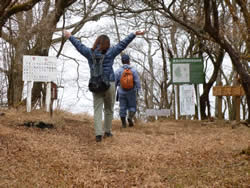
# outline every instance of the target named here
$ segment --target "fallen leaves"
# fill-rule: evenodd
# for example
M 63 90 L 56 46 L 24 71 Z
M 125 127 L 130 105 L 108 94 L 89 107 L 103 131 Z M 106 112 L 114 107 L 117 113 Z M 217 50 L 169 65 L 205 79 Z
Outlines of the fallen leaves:
M 19 112 L 6 111 L 4 116 L 0 116 L 0 187 L 117 187 L 215 187 L 248 187 L 250 180 L 249 175 L 250 171 L 249 156 L 250 131 L 245 125 L 234 129 L 226 125 L 213 123 L 203 127 L 199 121 L 173 121 L 167 120 L 158 122 L 138 124 L 132 128 L 120 129 L 120 121 L 113 120 L 113 137 L 109 139 L 104 139 L 100 144 L 96 144 L 95 139 L 92 118 L 86 115 L 74 115 L 61 112 L 55 113 L 52 119 L 47 115 L 41 112 L 34 112 L 30 114 Z M 17 126 L 23 122 L 40 120 L 54 124 L 56 128 L 43 130 L 33 127 L 28 128 Z

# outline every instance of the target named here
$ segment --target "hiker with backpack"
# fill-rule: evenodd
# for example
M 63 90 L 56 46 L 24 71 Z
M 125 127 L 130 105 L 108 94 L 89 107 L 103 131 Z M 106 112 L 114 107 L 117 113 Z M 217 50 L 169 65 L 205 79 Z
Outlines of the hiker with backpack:
M 113 67 L 115 57 L 121 53 L 137 35 L 143 35 L 145 32 L 137 31 L 134 33 L 129 34 L 126 38 L 114 46 L 110 48 L 110 38 L 106 35 L 102 35 L 98 36 L 94 43 L 92 48 L 88 48 L 73 36 L 68 31 L 64 31 L 64 35 L 74 46 L 88 61 L 91 76 L 89 82 L 89 89 L 93 94 L 94 118 L 94 125 L 96 138 L 96 142 L 102 141 L 102 138 L 111 137 L 113 136 L 112 131 L 112 123 L 115 99 L 115 77 Z M 103 105 L 104 107 L 104 126 L 102 127 L 102 117 Z M 104 134 L 103 132 L 103 128 L 104 127 Z
M 136 69 L 130 66 L 130 58 L 127 54 L 123 54 L 121 59 L 122 61 L 123 66 L 118 69 L 115 73 L 116 83 L 116 87 L 118 87 L 117 92 L 117 97 L 119 101 L 120 110 L 119 114 L 121 119 L 123 129 L 124 128 L 126 128 L 127 124 L 127 120 L 130 127 L 134 126 L 133 119 L 134 116 L 136 112 L 136 100 L 137 94 L 140 90 L 141 88 L 140 81 L 138 73 Z M 127 110 L 128 112 L 128 117 L 126 121 L 127 114 Z

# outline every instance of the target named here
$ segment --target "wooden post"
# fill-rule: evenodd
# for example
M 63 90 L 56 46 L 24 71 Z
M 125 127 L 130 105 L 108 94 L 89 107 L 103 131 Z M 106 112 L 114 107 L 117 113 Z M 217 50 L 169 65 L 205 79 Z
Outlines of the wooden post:
M 222 96 L 218 96 L 218 119 L 221 120 L 223 119 L 222 112 Z
M 240 120 L 240 96 L 236 96 L 235 100 L 236 100 L 235 104 L 236 102 L 236 121 L 239 122 Z
M 245 95 L 244 89 L 240 86 L 217 86 L 213 87 L 213 95 L 218 97 L 218 116 L 220 120 L 222 116 L 222 109 L 221 111 L 222 105 L 222 96 L 231 96 L 235 97 L 235 117 L 236 121 L 240 121 L 240 97 Z

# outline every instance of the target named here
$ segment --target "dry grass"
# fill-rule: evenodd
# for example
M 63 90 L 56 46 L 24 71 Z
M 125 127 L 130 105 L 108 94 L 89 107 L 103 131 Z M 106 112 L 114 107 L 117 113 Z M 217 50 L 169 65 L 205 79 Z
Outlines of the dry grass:
M 74 115 L 63 112 L 55 112 L 53 118 L 41 111 L 35 111 L 28 113 L 13 110 L 5 111 L 5 116 L 0 116 L 0 187 L 126 187 L 174 187 L 178 188 L 187 187 L 219 187 L 250 187 L 250 157 L 248 152 L 250 145 L 250 129 L 243 125 L 234 129 L 228 124 L 221 122 L 204 124 L 204 122 L 194 121 L 160 121 L 152 123 L 138 122 L 134 128 L 120 129 L 120 121 L 113 120 L 113 138 L 108 138 L 99 143 L 95 142 L 92 118 L 84 114 Z M 42 121 L 55 124 L 55 129 L 28 128 L 20 125 L 27 121 Z

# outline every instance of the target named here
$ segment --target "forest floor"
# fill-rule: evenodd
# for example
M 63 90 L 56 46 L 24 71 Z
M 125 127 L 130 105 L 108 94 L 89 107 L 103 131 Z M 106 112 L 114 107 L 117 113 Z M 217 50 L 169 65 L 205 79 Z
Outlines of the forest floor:
M 29 113 L 13 110 L 5 110 L 0 116 L 0 187 L 90 187 L 139 188 L 151 187 L 164 188 L 169 187 L 174 188 L 195 187 L 205 188 L 239 187 L 250 188 L 250 128 L 242 124 L 233 127 L 231 122 L 221 121 L 210 122 L 206 121 L 176 120 L 160 120 L 153 122 L 139 122 L 132 128 L 121 129 L 120 121 L 113 119 L 113 137 L 104 139 L 101 143 L 96 143 L 93 126 L 93 117 L 83 114 L 75 115 L 63 112 L 54 112 L 52 118 L 42 111 L 33 111 Z M 37 122 L 41 121 L 53 124 L 53 128 L 39 128 L 35 126 L 23 126 L 32 121 Z

